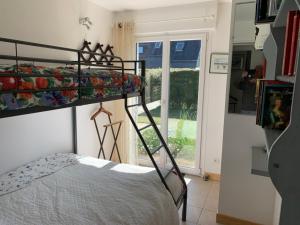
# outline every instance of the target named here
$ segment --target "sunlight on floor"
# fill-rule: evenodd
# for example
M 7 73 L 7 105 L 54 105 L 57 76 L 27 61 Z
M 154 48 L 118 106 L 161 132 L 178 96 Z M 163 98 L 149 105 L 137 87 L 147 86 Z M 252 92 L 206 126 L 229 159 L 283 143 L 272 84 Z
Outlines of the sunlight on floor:
M 202 177 L 194 176 L 186 176 L 185 179 L 187 183 L 188 189 L 188 194 L 187 217 L 187 222 L 182 222 L 181 220 L 181 225 L 220 225 L 214 221 L 216 221 L 216 214 L 218 210 L 219 192 L 219 182 L 209 181 L 203 181 Z M 182 208 L 178 211 L 181 218 Z
M 185 177 L 184 179 L 187 185 L 191 182 L 192 179 L 190 178 Z

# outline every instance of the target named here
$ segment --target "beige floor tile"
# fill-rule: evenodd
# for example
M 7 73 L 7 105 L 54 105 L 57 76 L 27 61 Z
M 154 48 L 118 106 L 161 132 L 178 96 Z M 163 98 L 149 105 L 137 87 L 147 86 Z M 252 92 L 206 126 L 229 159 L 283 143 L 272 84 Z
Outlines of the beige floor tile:
M 216 212 L 207 210 L 205 209 L 203 209 L 203 210 L 200 217 L 198 224 L 199 225 L 219 225 L 219 223 L 216 223 Z
M 180 225 L 198 225 L 196 223 L 192 223 L 185 221 L 187 222 L 180 221 Z
M 212 190 L 218 192 L 219 194 L 220 190 L 220 183 L 218 182 L 212 182 Z
M 207 209 L 208 210 L 217 212 L 218 210 L 219 196 L 219 192 L 218 188 L 212 188 L 207 197 L 204 204 L 204 209 Z
M 183 222 L 181 221 L 180 225 L 218 225 L 215 221 L 216 217 L 216 213 L 218 208 L 219 192 L 220 187 L 219 182 L 207 181 L 203 181 L 202 177 L 194 176 L 190 176 L 190 175 L 185 177 L 189 180 L 188 187 L 188 198 L 187 217 L 187 221 Z M 179 212 L 180 219 L 182 214 L 182 206 L 178 212 Z
M 212 189 L 213 185 L 213 183 L 209 181 L 203 181 L 197 182 L 199 181 L 195 182 L 191 181 L 188 185 L 188 191 L 193 194 L 196 194 L 200 192 L 200 193 L 204 194 L 208 194 L 208 192 Z
M 200 207 L 203 208 L 204 206 L 205 201 L 208 196 L 209 193 L 213 186 L 213 182 L 207 181 L 202 181 L 204 180 L 200 177 L 196 176 L 187 176 L 188 180 L 189 178 L 190 180 L 188 184 L 188 205 L 196 207 Z
M 190 206 L 188 206 L 187 209 L 187 219 L 186 217 L 187 222 L 197 224 L 197 223 L 199 220 L 201 214 L 202 208 Z M 182 207 L 179 211 L 179 216 L 181 220 L 182 212 Z
M 191 206 L 196 207 L 203 208 L 207 197 L 208 197 L 208 193 L 204 193 L 204 194 L 200 192 L 201 193 L 196 194 L 188 193 L 188 198 L 187 202 L 188 206 Z

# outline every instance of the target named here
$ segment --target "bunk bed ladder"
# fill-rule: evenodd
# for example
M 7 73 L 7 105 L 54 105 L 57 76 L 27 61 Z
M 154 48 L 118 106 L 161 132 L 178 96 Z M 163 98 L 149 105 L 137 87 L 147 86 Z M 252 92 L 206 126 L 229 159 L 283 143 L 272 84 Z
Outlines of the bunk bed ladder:
M 182 215 L 182 220 L 186 222 L 187 198 L 187 186 L 184 177 L 179 168 L 168 146 L 156 124 L 146 104 L 145 97 L 145 87 L 141 92 L 141 96 L 139 97 L 141 100 L 139 104 L 128 105 L 128 99 L 129 98 L 125 97 L 125 108 L 127 113 L 134 128 L 137 133 L 139 138 L 143 145 L 143 146 L 151 160 L 151 161 L 157 172 L 161 180 L 165 187 L 170 193 L 177 207 L 179 208 L 183 202 Z M 150 124 L 143 127 L 139 128 L 129 109 L 135 107 L 142 107 L 150 123 Z M 167 181 L 168 176 L 172 173 L 175 173 L 179 178 L 183 188 L 181 193 L 179 197 L 174 196 L 169 187 Z M 158 151 L 163 149 L 169 158 L 171 164 L 171 168 L 166 171 L 166 169 L 161 169 L 157 164 L 154 158 L 154 154 L 158 152 Z M 160 145 L 153 149 L 150 149 L 146 141 L 142 131 L 143 131 L 151 127 L 154 130 L 157 137 L 160 142 Z M 142 77 L 145 77 L 145 61 L 141 61 L 142 66 L 141 67 Z

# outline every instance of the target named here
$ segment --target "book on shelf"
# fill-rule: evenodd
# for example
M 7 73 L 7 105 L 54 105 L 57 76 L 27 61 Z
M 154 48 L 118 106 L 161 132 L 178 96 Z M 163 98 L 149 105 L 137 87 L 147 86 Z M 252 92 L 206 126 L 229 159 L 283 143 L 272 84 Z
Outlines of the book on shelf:
M 262 79 L 258 81 L 257 88 L 258 88 L 257 93 L 257 111 L 256 124 L 269 129 L 285 129 L 289 122 L 290 116 L 290 110 L 292 101 L 293 91 L 293 85 L 285 82 L 274 80 L 266 80 Z
M 261 107 L 263 100 L 263 95 L 264 87 L 265 83 L 270 83 L 268 84 L 276 83 L 274 84 L 280 83 L 280 81 L 272 80 L 261 79 L 257 79 L 256 89 L 256 93 L 255 98 L 257 106 L 257 111 L 256 124 L 259 125 L 261 124 Z
M 289 66 L 291 50 L 292 34 L 293 30 L 293 26 L 294 16 L 296 15 L 296 11 L 289 11 L 287 17 L 286 29 L 285 34 L 285 41 L 284 50 L 284 54 L 283 58 L 284 60 L 282 68 L 282 73 L 283 75 L 287 75 L 289 70 Z
M 295 68 L 296 56 L 298 43 L 298 39 L 300 24 L 300 16 L 299 11 L 294 15 L 293 22 L 293 29 L 292 33 L 291 50 L 290 59 L 288 75 L 291 76 L 295 74 Z
M 288 12 L 286 25 L 285 38 L 284 51 L 282 69 L 282 74 L 284 75 L 293 76 L 295 73 L 295 67 L 297 51 L 300 23 L 300 11 L 292 11 Z

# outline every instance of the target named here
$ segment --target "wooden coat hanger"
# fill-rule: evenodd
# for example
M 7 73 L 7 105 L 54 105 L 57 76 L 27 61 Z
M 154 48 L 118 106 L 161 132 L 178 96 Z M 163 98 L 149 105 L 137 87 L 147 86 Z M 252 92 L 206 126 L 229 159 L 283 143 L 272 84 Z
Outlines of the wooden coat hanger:
M 102 105 L 102 103 L 100 103 L 100 107 L 98 111 L 92 115 L 91 120 L 94 120 L 99 114 L 103 112 L 104 114 L 105 112 L 108 116 L 112 116 L 112 113 L 105 109 Z

